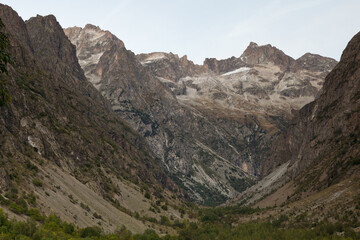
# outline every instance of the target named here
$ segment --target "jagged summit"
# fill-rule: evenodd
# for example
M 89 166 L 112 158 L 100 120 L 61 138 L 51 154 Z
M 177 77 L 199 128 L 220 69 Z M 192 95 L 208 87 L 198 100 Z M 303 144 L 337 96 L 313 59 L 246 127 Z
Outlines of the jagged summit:
M 258 44 L 254 42 L 250 42 L 248 48 L 255 48 L 259 46 Z
M 100 78 L 102 68 L 96 67 L 99 62 L 101 57 L 107 51 L 109 51 L 113 48 L 122 49 L 126 48 L 123 42 L 114 36 L 108 31 L 101 30 L 99 27 L 91 24 L 87 24 L 84 28 L 79 27 L 75 27 L 64 29 L 65 34 L 69 37 L 70 41 L 76 45 L 76 53 L 79 63 L 84 70 L 86 76 L 97 89 Z
M 88 77 L 106 98 L 110 100 L 114 111 L 145 137 L 157 157 L 162 161 L 170 176 L 176 181 L 182 183 L 192 199 L 208 204 L 215 204 L 235 195 L 239 190 L 250 185 L 253 180 L 251 163 L 244 163 L 237 157 L 240 149 L 235 146 L 241 146 L 232 142 L 237 141 L 230 129 L 230 119 L 225 118 L 223 126 L 217 127 L 215 113 L 199 113 L 186 105 L 177 96 L 187 94 L 187 86 L 177 80 L 187 77 L 190 72 L 193 76 L 203 74 L 203 68 L 188 61 L 186 57 L 180 58 L 174 54 L 159 53 L 135 55 L 131 52 L 123 48 L 112 48 L 103 52 L 99 50 L 101 45 L 95 42 L 91 45 L 86 45 L 87 40 L 83 35 L 79 38 L 69 35 L 68 36 L 78 48 L 78 55 L 84 52 L 92 56 L 99 52 L 102 53 L 101 58 L 88 69 L 86 62 L 79 61 Z M 92 80 L 93 68 L 97 75 L 97 82 Z M 231 175 L 233 182 L 226 180 Z M 238 181 L 241 186 L 234 185 Z M 240 127 L 240 122 L 234 124 Z M 203 165 L 208 160 L 209 164 Z M 204 123 L 199 125 L 199 121 Z M 72 32 L 64 30 L 68 33 Z
M 88 29 L 99 30 L 97 31 L 101 30 L 99 26 L 96 26 L 92 24 L 86 24 L 84 28 L 84 29 Z
M 254 65 L 255 64 L 263 64 L 270 63 L 270 62 L 276 65 L 281 67 L 284 71 L 285 70 L 291 66 L 295 61 L 292 57 L 288 56 L 282 51 L 275 47 L 269 44 L 261 46 L 255 43 L 251 42 L 244 52 L 241 56 L 240 59 L 245 62 L 245 63 Z
M 89 80 L 112 104 L 112 108 L 133 127 L 144 136 L 158 158 L 162 160 L 164 166 L 175 181 L 182 182 L 192 198 L 200 202 L 207 203 L 221 202 L 246 188 L 254 179 L 253 175 L 260 175 L 258 171 L 273 136 L 286 127 L 294 109 L 298 109 L 315 98 L 320 92 L 324 76 L 322 71 L 301 69 L 297 72 L 291 70 L 289 66 L 296 65 L 295 60 L 285 54 L 280 50 L 270 45 L 260 46 L 252 42 L 242 56 L 222 60 L 206 59 L 203 65 L 196 65 L 185 56 L 181 57 L 175 54 L 159 52 L 135 55 L 131 52 L 111 42 L 121 41 L 114 36 L 104 37 L 101 29 L 90 27 L 90 29 L 65 29 L 66 34 L 76 47 L 80 64 Z M 91 32 L 91 37 L 87 37 L 86 31 Z
M 78 62 L 76 55 L 76 49 L 67 38 L 62 28 L 53 15 L 43 16 L 38 15 L 35 17 L 33 17 L 26 21 L 26 27 L 29 34 L 30 39 L 33 49 L 34 53 L 37 57 L 42 59 L 49 69 L 53 69 L 57 72 L 57 68 L 60 68 L 60 64 L 67 67 L 71 66 L 73 68 L 71 70 L 76 72 L 79 79 L 83 78 L 82 70 Z

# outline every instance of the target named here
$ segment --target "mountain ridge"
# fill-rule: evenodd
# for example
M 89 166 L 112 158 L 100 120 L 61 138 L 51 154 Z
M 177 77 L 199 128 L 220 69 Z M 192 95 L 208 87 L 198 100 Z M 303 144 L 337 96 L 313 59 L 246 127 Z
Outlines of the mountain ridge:
M 141 136 L 113 113 L 109 102 L 88 82 L 77 60 L 74 47 L 68 39 L 54 16 L 41 17 L 37 16 L 25 22 L 10 7 L 0 4 L 0 16 L 4 23 L 11 46 L 10 52 L 15 62 L 8 65 L 8 75 L 2 73 L 1 77 L 8 82 L 9 91 L 12 95 L 12 101 L 9 106 L 0 108 L 0 131 L 2 136 L 0 143 L 1 178 L 0 183 L 1 204 L 8 212 L 13 211 L 21 218 L 33 211 L 49 214 L 55 213 L 63 219 L 83 227 L 100 224 L 105 231 L 113 231 L 123 224 L 134 232 L 142 232 L 147 228 L 145 219 L 161 217 L 148 210 L 153 202 L 165 198 L 170 202 L 174 201 L 171 197 L 183 199 L 184 193 L 164 173 Z M 178 211 L 169 206 L 162 214 L 169 216 L 180 216 Z M 151 200 L 144 196 L 146 191 Z M 137 211 L 139 219 L 134 218 Z
M 356 201 L 356 191 L 359 173 L 359 161 L 360 157 L 359 146 L 359 128 L 360 118 L 359 113 L 360 109 L 359 94 L 359 74 L 360 64 L 359 59 L 360 47 L 360 32 L 352 38 L 343 52 L 340 62 L 335 67 L 326 77 L 323 90 L 319 97 L 299 110 L 291 125 L 274 140 L 265 169 L 264 175 L 271 173 L 266 181 L 261 181 L 229 203 L 234 204 L 245 199 L 244 203 L 257 205 L 263 207 L 279 204 L 289 204 L 303 201 L 304 206 L 309 208 L 305 211 L 312 211 L 309 205 L 318 206 L 326 203 L 327 211 L 339 214 L 346 209 L 351 209 Z M 341 200 L 336 199 L 342 194 Z M 278 174 L 273 174 L 275 168 Z
M 205 60 L 203 65 L 197 65 L 187 59 L 171 53 L 134 54 L 121 46 L 104 49 L 102 46 L 110 46 L 115 36 L 105 37 L 105 31 L 88 24 L 85 28 L 69 28 L 64 30 L 77 49 L 79 60 L 90 82 L 112 103 L 112 107 L 120 116 L 145 137 L 158 158 L 164 162 L 164 168 L 168 170 L 174 181 L 187 184 L 183 185 L 194 199 L 201 202 L 215 195 L 223 196 L 217 201 L 221 201 L 251 185 L 240 179 L 244 173 L 259 175 L 263 154 L 268 149 L 271 138 L 287 125 L 293 110 L 314 99 L 320 90 L 325 70 L 317 72 L 304 69 L 296 73 L 275 64 L 273 60 L 268 60 L 281 51 L 269 45 L 256 47 L 255 53 L 247 51 L 248 57 L 259 58 L 263 52 L 268 57 L 260 64 L 246 63 L 235 57 L 225 60 Z M 228 166 L 224 168 L 222 176 L 215 174 L 222 164 L 219 162 L 227 162 Z M 232 168 L 237 169 L 239 176 L 235 178 L 230 175 Z M 336 61 L 329 59 L 326 63 L 335 65 Z M 318 61 L 321 65 L 325 61 Z M 292 64 L 296 65 L 295 59 Z
M 197 65 L 187 59 L 172 53 L 135 54 L 127 49 L 122 41 L 110 33 L 90 24 L 63 30 L 54 16 L 37 16 L 24 22 L 11 8 L 0 4 L 0 16 L 4 21 L 12 48 L 10 52 L 15 61 L 7 66 L 9 75 L 0 74 L 8 84 L 14 100 L 7 106 L 0 109 L 0 204 L 10 216 L 19 219 L 44 219 L 43 214 L 54 213 L 64 220 L 82 227 L 98 225 L 107 232 L 127 233 L 125 227 L 136 234 L 150 228 L 161 234 L 185 234 L 215 228 L 218 223 L 225 223 L 225 231 L 233 231 L 232 226 L 255 220 L 278 229 L 298 227 L 327 228 L 323 231 L 326 236 L 336 234 L 348 236 L 359 229 L 360 145 L 360 33 L 354 36 L 345 49 L 339 63 L 332 59 L 308 53 L 295 60 L 270 44 L 262 46 L 252 42 L 241 56 L 222 60 L 206 59 L 203 65 Z M 213 206 L 223 203 L 237 207 L 203 208 L 187 201 Z M 145 235 L 157 235 L 150 229 Z M 5 219 L 0 209 L 0 218 Z

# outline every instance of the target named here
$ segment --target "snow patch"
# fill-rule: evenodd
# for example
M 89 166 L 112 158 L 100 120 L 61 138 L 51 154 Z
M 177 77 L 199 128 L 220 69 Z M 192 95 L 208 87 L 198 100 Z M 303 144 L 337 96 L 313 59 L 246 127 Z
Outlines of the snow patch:
M 166 58 L 166 55 L 163 53 L 154 53 L 152 54 L 148 57 L 139 63 L 142 63 L 140 64 L 145 65 L 155 61 L 159 61 L 158 60 Z
M 240 68 L 235 70 L 222 74 L 222 76 L 226 76 L 238 73 L 245 72 L 251 69 L 252 68 L 246 67 L 242 67 Z

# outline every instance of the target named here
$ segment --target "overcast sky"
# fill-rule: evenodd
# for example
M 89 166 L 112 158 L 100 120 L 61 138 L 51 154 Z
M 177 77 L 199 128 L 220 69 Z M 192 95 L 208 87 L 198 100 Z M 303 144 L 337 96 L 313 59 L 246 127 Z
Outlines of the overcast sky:
M 188 55 L 189 59 L 201 64 L 206 57 L 214 57 L 222 59 L 234 56 L 239 57 L 252 40 L 260 45 L 270 44 L 282 50 L 292 57 L 297 58 L 307 52 L 316 53 L 321 55 L 339 59 L 344 48 L 353 35 L 360 31 L 360 0 L 255 0 L 251 1 L 235 0 L 104 0 L 64 0 L 60 1 L 38 0 L 6 0 L 0 2 L 11 6 L 25 20 L 37 14 L 44 15 L 53 14 L 63 27 L 78 26 L 82 27 L 89 23 L 96 25 L 105 30 L 109 30 L 124 42 L 126 47 L 136 53 L 144 53 L 157 51 L 172 52 L 181 55 Z

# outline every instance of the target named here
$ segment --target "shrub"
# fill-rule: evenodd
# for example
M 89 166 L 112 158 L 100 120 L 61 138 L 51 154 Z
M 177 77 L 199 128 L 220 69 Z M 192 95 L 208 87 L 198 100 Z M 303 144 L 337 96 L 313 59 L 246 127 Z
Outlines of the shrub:
M 169 225 L 170 223 L 170 219 L 169 221 L 168 217 L 164 216 L 161 216 L 160 223 L 163 225 Z
M 100 237 L 101 233 L 101 229 L 98 227 L 87 227 L 83 229 L 80 232 L 80 237 L 84 238 L 91 237 Z
M 94 211 L 93 216 L 97 219 L 102 219 L 101 215 L 100 215 L 95 212 Z
M 40 212 L 38 209 L 32 208 L 28 210 L 27 209 L 26 215 L 27 215 L 34 219 L 34 220 L 43 222 L 45 218 Z
M 42 181 L 36 178 L 35 177 L 32 181 L 33 184 L 37 187 L 42 187 L 43 185 Z
M 148 192 L 149 191 L 145 192 L 144 196 L 146 197 L 144 198 L 150 199 L 151 197 L 150 193 Z

